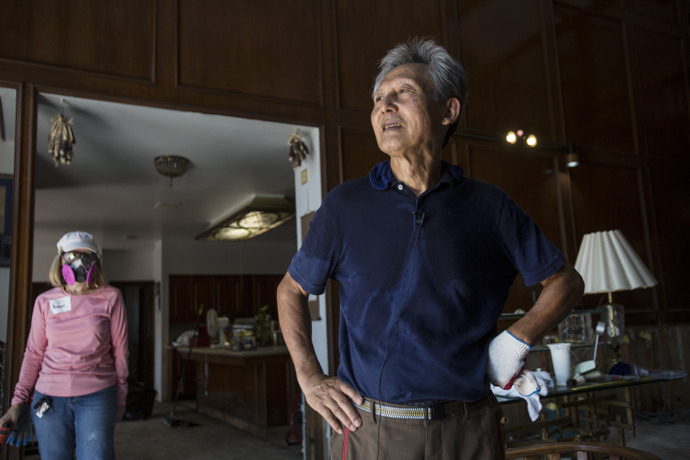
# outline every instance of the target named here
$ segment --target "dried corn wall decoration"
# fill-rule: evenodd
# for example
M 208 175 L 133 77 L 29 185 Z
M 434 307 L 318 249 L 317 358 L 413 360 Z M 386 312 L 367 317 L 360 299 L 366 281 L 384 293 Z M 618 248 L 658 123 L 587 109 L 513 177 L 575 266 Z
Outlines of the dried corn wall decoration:
M 306 158 L 309 153 L 308 149 L 305 143 L 300 136 L 298 130 L 294 130 L 296 131 L 290 135 L 288 141 L 290 147 L 289 152 L 289 160 L 292 165 L 293 169 L 295 169 L 301 165 L 302 161 L 306 160 Z
M 76 142 L 72 128 L 72 119 L 67 120 L 61 112 L 51 119 L 52 124 L 49 134 L 49 141 L 48 148 L 56 167 L 60 164 L 70 165 L 73 156 L 72 147 Z

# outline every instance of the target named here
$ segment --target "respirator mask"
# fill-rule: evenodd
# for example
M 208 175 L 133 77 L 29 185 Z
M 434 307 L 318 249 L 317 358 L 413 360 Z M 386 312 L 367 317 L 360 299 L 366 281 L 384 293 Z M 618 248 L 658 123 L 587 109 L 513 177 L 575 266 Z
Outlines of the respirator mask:
M 86 281 L 89 286 L 94 279 L 96 268 L 96 263 L 98 260 L 98 254 L 90 252 L 86 253 L 72 251 L 63 253 L 62 256 L 64 263 L 62 267 L 62 274 L 65 281 L 68 285 L 73 285 L 77 282 L 82 282 Z

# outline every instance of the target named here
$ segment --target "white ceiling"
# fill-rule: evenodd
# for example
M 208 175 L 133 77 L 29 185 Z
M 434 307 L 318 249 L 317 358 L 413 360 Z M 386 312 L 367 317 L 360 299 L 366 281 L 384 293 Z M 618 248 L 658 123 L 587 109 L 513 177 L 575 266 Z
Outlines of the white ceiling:
M 91 231 L 105 249 L 138 249 L 152 246 L 156 240 L 192 240 L 210 226 L 242 207 L 255 196 L 295 196 L 293 171 L 288 159 L 288 136 L 298 128 L 312 151 L 308 138 L 315 134 L 316 128 L 198 113 L 168 110 L 41 93 L 38 102 L 35 226 L 35 245 L 53 244 L 62 233 L 76 229 Z M 55 166 L 48 152 L 48 134 L 52 117 L 61 110 L 71 120 L 76 140 L 71 166 Z M 191 167 L 185 175 L 174 179 L 170 189 L 169 179 L 158 174 L 154 167 L 154 157 L 168 154 L 180 155 L 191 159 Z M 281 227 L 256 238 L 296 240 L 295 221 L 291 221 Z M 176 207 L 155 207 L 156 203 L 180 204 Z M 223 242 L 219 244 L 243 244 Z

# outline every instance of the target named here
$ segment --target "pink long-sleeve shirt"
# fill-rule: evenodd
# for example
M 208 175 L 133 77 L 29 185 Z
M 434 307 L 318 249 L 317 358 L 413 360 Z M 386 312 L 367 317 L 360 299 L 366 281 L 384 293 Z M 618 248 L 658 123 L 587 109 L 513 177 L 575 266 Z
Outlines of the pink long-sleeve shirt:
M 54 288 L 40 295 L 37 299 L 33 309 L 30 333 L 18 381 L 11 404 L 18 404 L 29 399 L 34 388 L 44 394 L 59 397 L 69 397 L 86 395 L 117 384 L 117 404 L 124 406 L 126 402 L 128 369 L 128 348 L 126 312 L 121 292 L 117 288 L 105 286 L 85 295 L 71 295 L 61 288 Z

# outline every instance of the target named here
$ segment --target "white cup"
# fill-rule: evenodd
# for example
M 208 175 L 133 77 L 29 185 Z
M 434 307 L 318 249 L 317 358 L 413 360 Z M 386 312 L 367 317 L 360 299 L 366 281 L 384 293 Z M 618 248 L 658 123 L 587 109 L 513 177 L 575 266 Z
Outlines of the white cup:
M 571 376 L 571 359 L 570 355 L 571 343 L 552 343 L 547 345 L 550 350 L 555 376 L 556 384 L 560 386 L 567 386 L 567 381 Z

